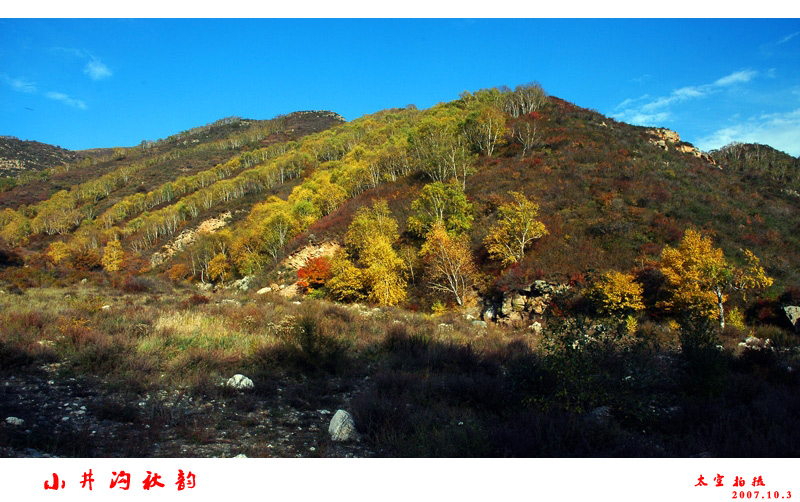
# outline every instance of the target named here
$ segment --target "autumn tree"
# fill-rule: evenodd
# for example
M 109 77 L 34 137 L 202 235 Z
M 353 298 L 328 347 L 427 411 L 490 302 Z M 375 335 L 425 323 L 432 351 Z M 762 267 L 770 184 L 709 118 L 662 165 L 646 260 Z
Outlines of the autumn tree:
M 170 268 L 167 272 L 167 275 L 171 281 L 176 282 L 180 281 L 187 278 L 191 273 L 191 271 L 188 265 L 184 263 L 177 263 Z
M 436 114 L 425 119 L 411 132 L 408 142 L 409 147 L 419 169 L 427 175 L 433 182 L 445 182 L 456 179 L 465 190 L 467 176 L 474 172 L 474 162 L 475 156 L 470 150 L 470 141 L 463 122 L 455 110 L 447 110 L 440 108 Z
M 447 231 L 455 234 L 469 232 L 473 219 L 472 212 L 472 204 L 467 202 L 466 196 L 460 186 L 454 183 L 446 184 L 439 182 L 425 185 L 419 197 L 412 203 L 411 208 L 414 213 L 408 219 L 408 227 L 411 232 L 421 237 L 425 236 L 437 222 L 443 224 Z
M 506 114 L 492 105 L 484 105 L 470 116 L 465 125 L 465 129 L 473 144 L 477 151 L 487 156 L 491 156 L 495 148 L 503 139 L 506 132 Z
M 632 274 L 627 274 L 612 270 L 601 275 L 587 291 L 587 295 L 595 304 L 600 312 L 606 315 L 620 317 L 631 315 L 645 308 L 642 300 L 643 286 L 637 282 Z
M 323 286 L 332 276 L 331 262 L 326 256 L 320 256 L 309 259 L 306 264 L 297 271 L 298 283 L 307 288 L 317 288 Z
M 484 241 L 491 258 L 499 261 L 505 266 L 518 262 L 523 258 L 527 246 L 534 240 L 542 237 L 548 233 L 543 223 L 537 220 L 539 209 L 539 204 L 529 200 L 520 192 L 508 192 L 513 197 L 512 201 L 499 207 L 500 219 L 490 230 Z
M 366 267 L 363 273 L 368 287 L 368 300 L 384 306 L 399 304 L 406 296 L 406 283 L 402 274 L 404 263 L 402 259 L 398 257 L 389 240 L 386 236 L 378 235 L 362 250 L 362 260 Z
M 364 276 L 362 270 L 357 268 L 347 257 L 343 251 L 336 254 L 331 263 L 331 278 L 326 282 L 326 286 L 334 299 L 346 302 L 363 300 L 366 296 L 366 288 Z
M 727 291 L 743 291 L 766 288 L 772 285 L 772 279 L 767 277 L 756 256 L 748 250 L 744 250 L 745 266 L 737 267 L 727 261 L 722 250 L 714 247 L 711 238 L 705 237 L 693 229 L 688 229 L 677 248 L 667 246 L 662 252 L 660 268 L 673 296 L 665 305 L 674 309 L 684 309 L 701 317 L 718 320 L 721 330 L 725 325 L 724 303 L 727 299 Z
M 68 244 L 62 241 L 53 241 L 48 247 L 46 252 L 47 256 L 51 259 L 53 263 L 57 265 L 64 261 L 68 260 L 72 254 L 72 250 Z
M 101 263 L 104 269 L 108 272 L 116 272 L 121 269 L 124 258 L 124 254 L 120 241 L 115 239 L 108 242 L 104 249 Z
M 535 118 L 531 120 L 521 120 L 514 125 L 512 129 L 513 137 L 523 148 L 521 155 L 523 157 L 532 150 L 538 140 L 537 124 Z
M 356 213 L 344 237 L 347 252 L 361 268 L 357 267 L 345 257 L 339 257 L 332 268 L 333 276 L 326 284 L 336 298 L 353 298 L 365 294 L 366 298 L 381 305 L 395 305 L 406 297 L 406 285 L 403 275 L 404 262 L 392 247 L 392 243 L 399 237 L 397 221 L 393 218 L 385 200 L 375 200 L 371 207 L 361 207 Z M 354 277 L 361 283 L 357 287 Z
M 453 236 L 448 232 L 443 223 L 439 221 L 434 223 L 420 252 L 425 268 L 425 273 L 428 287 L 433 290 L 452 294 L 459 306 L 464 305 L 471 291 L 477 271 L 469 247 L 469 241 L 466 235 Z
M 382 199 L 373 201 L 372 207 L 363 206 L 357 210 L 344 237 L 345 244 L 351 254 L 357 257 L 377 237 L 381 236 L 386 238 L 390 243 L 395 241 L 399 236 L 397 221 L 393 217 L 386 201 Z
M 226 255 L 220 252 L 215 255 L 208 264 L 208 276 L 213 281 L 219 281 L 224 284 L 224 281 L 230 278 L 231 270 L 231 266 Z

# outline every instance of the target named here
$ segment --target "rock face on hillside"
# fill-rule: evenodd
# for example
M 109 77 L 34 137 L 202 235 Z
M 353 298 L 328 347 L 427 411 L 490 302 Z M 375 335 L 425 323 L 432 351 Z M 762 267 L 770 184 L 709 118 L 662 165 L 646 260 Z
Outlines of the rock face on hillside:
M 682 142 L 678 133 L 669 129 L 661 128 L 647 130 L 651 138 L 649 142 L 668 152 L 670 146 L 680 152 L 690 154 L 707 162 L 713 165 L 717 164 L 715 160 L 708 154 L 701 151 L 689 143 Z
M 292 270 L 298 270 L 307 264 L 309 260 L 323 256 L 327 257 L 331 257 L 339 250 L 343 248 L 337 242 L 325 242 L 318 245 L 308 245 L 288 257 L 282 262 L 282 266 Z
M 184 249 L 193 242 L 194 242 L 198 233 L 213 233 L 225 226 L 232 217 L 232 213 L 229 211 L 221 214 L 216 218 L 210 218 L 201 222 L 195 229 L 187 229 L 183 231 L 169 243 L 163 247 L 159 252 L 154 253 L 151 259 L 151 266 L 155 267 L 167 261 L 176 253 Z

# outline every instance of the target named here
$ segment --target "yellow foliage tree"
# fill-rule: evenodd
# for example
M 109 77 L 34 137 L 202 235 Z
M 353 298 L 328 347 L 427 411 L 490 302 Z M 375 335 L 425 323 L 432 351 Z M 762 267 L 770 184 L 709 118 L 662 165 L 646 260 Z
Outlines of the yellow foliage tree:
M 349 227 L 344 237 L 345 244 L 350 252 L 355 255 L 360 255 L 370 244 L 376 238 L 381 236 L 386 238 L 391 243 L 398 239 L 399 235 L 397 222 L 393 217 L 386 200 L 375 200 L 371 207 L 362 207 L 357 210 Z
M 633 274 L 627 274 L 612 270 L 602 275 L 598 279 L 587 292 L 587 296 L 597 305 L 599 311 L 606 315 L 613 316 L 622 316 L 629 315 L 645 309 L 642 299 L 643 289 L 642 285 L 635 282 Z
M 118 240 L 115 239 L 108 242 L 108 243 L 104 249 L 101 263 L 104 269 L 108 272 L 116 272 L 121 269 L 124 258 L 124 253 L 121 244 Z
M 442 222 L 435 222 L 420 252 L 425 264 L 428 287 L 435 291 L 443 291 L 453 294 L 458 305 L 464 305 L 470 293 L 477 271 L 470 251 L 468 238 L 464 235 L 454 237 L 449 234 Z
M 711 239 L 689 228 L 677 248 L 666 247 L 662 252 L 661 261 L 661 269 L 672 293 L 672 299 L 665 305 L 675 309 L 686 309 L 695 314 L 711 319 L 719 319 L 720 329 L 725 327 L 724 303 L 727 299 L 726 290 L 738 290 L 742 291 L 765 288 L 772 285 L 772 279 L 767 277 L 756 256 L 748 250 L 744 250 L 746 263 L 745 267 L 735 267 L 727 261 L 722 250 L 713 246 Z
M 534 240 L 540 238 L 548 233 L 544 224 L 537 220 L 539 209 L 539 205 L 529 200 L 520 192 L 509 192 L 513 199 L 510 203 L 501 205 L 499 209 L 501 216 L 499 221 L 490 230 L 484 241 L 491 258 L 500 261 L 505 266 L 518 262 L 524 257 L 525 248 Z
M 338 253 L 334 257 L 331 263 L 331 267 L 332 277 L 325 283 L 332 297 L 339 301 L 359 301 L 365 299 L 365 280 L 362 270 L 358 268 L 342 253 Z
M 211 260 L 208 265 L 208 273 L 209 277 L 213 282 L 218 280 L 223 283 L 230 277 L 231 270 L 231 266 L 226 255 L 222 253 L 217 253 Z
M 387 236 L 379 235 L 370 241 L 362 252 L 362 260 L 367 267 L 363 272 L 368 286 L 368 299 L 380 305 L 395 305 L 406 298 L 406 283 L 402 275 L 404 264 L 403 260 L 398 257 Z
M 62 241 L 54 241 L 48 246 L 46 254 L 55 264 L 59 264 L 70 257 L 72 251 L 69 245 Z

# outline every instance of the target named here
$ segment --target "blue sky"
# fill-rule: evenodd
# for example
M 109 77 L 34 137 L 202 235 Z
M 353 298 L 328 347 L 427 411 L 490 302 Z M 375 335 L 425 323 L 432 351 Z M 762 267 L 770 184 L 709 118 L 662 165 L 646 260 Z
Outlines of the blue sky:
M 420 109 L 457 98 L 460 91 L 539 81 L 548 93 L 627 122 L 671 128 L 704 151 L 735 141 L 768 143 L 795 156 L 800 155 L 800 19 L 187 19 L 0 19 L 0 133 L 77 149 L 114 146 L 132 146 L 144 139 L 157 139 L 230 115 L 265 119 L 295 110 L 328 109 L 351 119 L 386 108 L 416 104 Z

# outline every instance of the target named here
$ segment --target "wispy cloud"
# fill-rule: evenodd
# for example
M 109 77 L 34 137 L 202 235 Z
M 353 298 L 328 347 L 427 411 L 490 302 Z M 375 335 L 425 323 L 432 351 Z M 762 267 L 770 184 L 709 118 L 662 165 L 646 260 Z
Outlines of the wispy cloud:
M 95 81 L 105 79 L 110 77 L 114 74 L 109 67 L 103 63 L 89 51 L 74 48 L 56 47 L 49 49 L 55 53 L 87 60 L 89 60 L 84 67 L 83 73 L 85 74 Z
M 87 109 L 86 104 L 81 100 L 73 98 L 64 93 L 51 91 L 46 93 L 45 96 L 46 98 L 61 102 L 71 107 L 83 110 Z
M 730 86 L 748 82 L 760 74 L 756 71 L 747 69 L 734 72 L 718 79 L 712 83 L 695 86 L 687 86 L 673 90 L 668 96 L 654 97 L 646 94 L 638 98 L 628 98 L 615 107 L 616 112 L 612 116 L 617 119 L 640 125 L 652 126 L 661 124 L 672 117 L 672 110 L 670 109 L 673 105 L 696 99 L 701 99 Z
M 5 74 L 0 74 L 0 78 L 5 84 L 9 86 L 15 91 L 25 93 L 35 93 L 37 89 L 36 83 L 21 77 L 13 78 Z
M 749 143 L 759 143 L 766 144 L 795 156 L 800 156 L 800 115 L 800 108 L 789 112 L 765 114 L 750 117 L 744 120 L 740 120 L 726 127 L 719 129 L 711 134 L 696 141 L 696 145 L 702 150 L 709 150 L 721 147 L 735 141 Z
M 111 70 L 104 64 L 98 60 L 94 59 L 92 61 L 88 62 L 83 72 L 91 77 L 94 80 L 100 80 L 111 77 L 113 74 Z
M 719 79 L 712 84 L 712 87 L 722 87 L 732 85 L 738 83 L 742 83 L 750 81 L 753 78 L 758 75 L 758 72 L 750 70 L 741 70 Z
M 776 45 L 779 45 L 787 42 L 799 35 L 800 35 L 800 30 L 799 32 L 795 32 L 784 37 L 777 42 Z

